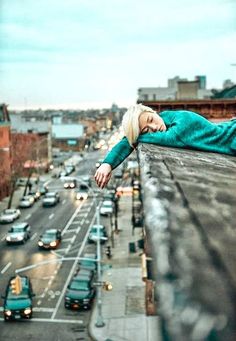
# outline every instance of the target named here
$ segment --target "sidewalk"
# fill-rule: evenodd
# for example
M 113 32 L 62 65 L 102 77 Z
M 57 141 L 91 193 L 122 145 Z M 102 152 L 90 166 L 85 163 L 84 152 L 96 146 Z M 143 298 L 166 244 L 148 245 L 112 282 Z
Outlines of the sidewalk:
M 20 186 L 18 187 L 17 187 L 14 193 L 12 203 L 11 208 L 17 208 L 19 204 L 20 199 L 23 195 L 25 188 L 25 186 Z M 5 209 L 6 209 L 8 205 L 9 197 L 6 197 L 1 200 L 0 201 L 0 213 Z M 46 183 L 51 180 L 51 175 L 52 174 L 49 173 L 41 175 L 41 181 L 45 182 Z
M 89 327 L 90 334 L 93 339 L 97 341 L 162 341 L 159 333 L 158 316 L 146 316 L 145 311 L 145 286 L 141 276 L 141 256 L 142 250 L 138 249 L 137 253 L 129 253 L 129 242 L 137 241 L 140 237 L 140 229 L 136 229 L 134 235 L 132 235 L 131 218 L 131 197 L 121 197 L 120 202 L 120 211 L 118 217 L 118 225 L 120 233 L 114 235 L 115 246 L 112 250 L 112 259 L 108 260 L 104 257 L 104 263 L 113 265 L 111 269 L 103 271 L 103 280 L 111 282 L 113 287 L 112 291 L 102 291 L 102 315 L 106 326 L 97 328 L 95 325 L 97 320 L 97 311 L 96 302 L 93 310 Z

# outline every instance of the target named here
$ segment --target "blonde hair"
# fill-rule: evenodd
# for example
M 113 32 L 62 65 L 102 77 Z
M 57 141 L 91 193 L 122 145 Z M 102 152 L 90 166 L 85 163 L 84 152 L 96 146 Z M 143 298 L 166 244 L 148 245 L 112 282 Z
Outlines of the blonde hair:
M 126 112 L 123 117 L 122 122 L 122 126 L 124 133 L 124 134 L 128 140 L 129 144 L 132 146 L 136 141 L 139 135 L 139 116 L 144 112 L 150 112 L 155 113 L 155 111 L 149 107 L 141 104 L 135 104 L 137 105 L 132 105 Z

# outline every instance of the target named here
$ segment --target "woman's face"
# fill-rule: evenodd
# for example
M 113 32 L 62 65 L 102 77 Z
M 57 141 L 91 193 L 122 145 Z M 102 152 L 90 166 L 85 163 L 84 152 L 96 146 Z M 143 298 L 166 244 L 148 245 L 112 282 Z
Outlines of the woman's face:
M 139 124 L 140 134 L 144 134 L 150 132 L 162 131 L 166 131 L 166 126 L 163 120 L 157 113 L 147 112 L 143 112 L 139 117 Z

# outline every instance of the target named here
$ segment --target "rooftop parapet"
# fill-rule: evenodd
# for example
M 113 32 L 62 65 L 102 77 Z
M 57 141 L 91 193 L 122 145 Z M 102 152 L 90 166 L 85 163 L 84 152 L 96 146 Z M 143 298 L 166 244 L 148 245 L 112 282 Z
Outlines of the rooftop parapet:
M 149 275 L 155 282 L 155 294 L 157 301 L 157 310 L 161 320 L 163 340 L 210 340 L 227 341 L 236 340 L 236 239 L 236 158 L 221 154 L 201 152 L 183 149 L 167 148 L 144 144 L 140 144 L 138 148 L 141 176 L 141 180 L 148 250 L 146 255 L 152 258 L 151 270 Z

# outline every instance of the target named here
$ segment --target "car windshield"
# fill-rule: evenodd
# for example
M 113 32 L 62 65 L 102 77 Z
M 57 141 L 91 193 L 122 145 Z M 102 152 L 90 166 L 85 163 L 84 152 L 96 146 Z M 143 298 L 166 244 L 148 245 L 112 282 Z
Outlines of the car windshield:
M 46 231 L 43 235 L 44 238 L 50 238 L 55 237 L 56 233 L 55 231 Z
M 48 198 L 54 198 L 55 197 L 55 193 L 47 193 L 46 196 Z
M 21 200 L 24 201 L 24 200 L 27 201 L 31 198 L 28 196 L 24 196 L 24 198 L 23 196 Z
M 89 290 L 88 283 L 89 282 L 83 281 L 72 281 L 69 288 L 73 290 L 80 290 L 85 291 Z
M 28 289 L 29 288 L 24 287 L 23 288 L 20 294 L 17 294 L 17 295 L 12 292 L 11 288 L 10 287 L 7 294 L 7 298 L 13 300 L 25 299 L 29 298 Z
M 20 226 L 12 226 L 12 229 L 11 227 L 10 232 L 15 232 L 13 233 L 18 232 L 24 232 L 24 228 Z
M 112 208 L 112 205 L 110 203 L 106 203 L 101 206 L 107 208 Z
M 14 214 L 15 212 L 15 210 L 9 209 L 6 210 L 2 213 L 7 214 Z

